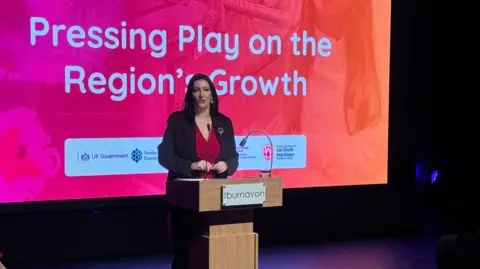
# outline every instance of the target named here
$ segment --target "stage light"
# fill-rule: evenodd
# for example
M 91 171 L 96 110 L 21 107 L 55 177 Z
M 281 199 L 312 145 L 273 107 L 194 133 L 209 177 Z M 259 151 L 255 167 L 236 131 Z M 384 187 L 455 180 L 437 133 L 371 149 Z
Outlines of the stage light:
M 436 182 L 437 179 L 439 174 L 438 171 L 439 170 L 434 170 L 431 175 L 431 182 L 432 184 Z
M 420 186 L 424 186 L 428 185 L 433 184 L 437 181 L 439 174 L 438 169 L 431 169 L 433 168 L 417 162 L 416 167 L 416 180 L 418 185 Z
M 416 177 L 417 181 L 421 179 L 422 175 L 422 168 L 420 164 L 417 164 L 416 167 Z

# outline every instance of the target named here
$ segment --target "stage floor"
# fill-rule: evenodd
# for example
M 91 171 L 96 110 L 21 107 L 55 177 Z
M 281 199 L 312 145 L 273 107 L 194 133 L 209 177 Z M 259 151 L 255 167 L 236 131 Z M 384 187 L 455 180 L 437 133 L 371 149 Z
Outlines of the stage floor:
M 410 238 L 365 240 L 353 242 L 332 243 L 316 246 L 304 246 L 262 249 L 260 253 L 260 269 L 267 269 L 435 269 L 435 250 L 436 238 Z M 62 265 L 29 267 L 29 269 L 118 269 L 170 269 L 170 257 L 150 256 L 148 257 L 140 257 L 101 261 L 82 262 Z

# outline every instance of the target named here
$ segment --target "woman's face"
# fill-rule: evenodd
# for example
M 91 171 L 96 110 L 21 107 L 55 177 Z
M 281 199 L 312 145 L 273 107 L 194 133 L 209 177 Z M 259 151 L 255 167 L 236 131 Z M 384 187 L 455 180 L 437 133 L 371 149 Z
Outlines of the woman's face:
M 211 103 L 213 99 L 212 94 L 209 83 L 205 80 L 201 79 L 194 82 L 192 94 L 195 101 L 196 107 L 200 109 L 204 109 L 209 108 Z

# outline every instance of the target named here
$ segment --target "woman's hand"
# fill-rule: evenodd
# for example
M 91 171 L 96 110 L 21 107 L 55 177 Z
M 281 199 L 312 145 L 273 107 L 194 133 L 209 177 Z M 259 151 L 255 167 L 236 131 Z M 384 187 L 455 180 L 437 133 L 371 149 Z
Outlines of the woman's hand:
M 213 167 L 212 164 L 206 161 L 202 160 L 203 161 L 194 162 L 191 166 L 191 170 L 202 171 L 206 171 L 208 172 L 213 169 L 211 168 Z
M 228 167 L 226 163 L 223 161 L 218 162 L 217 164 L 213 165 L 212 169 L 216 171 L 221 174 L 221 173 L 225 173 L 223 172 L 227 171 Z

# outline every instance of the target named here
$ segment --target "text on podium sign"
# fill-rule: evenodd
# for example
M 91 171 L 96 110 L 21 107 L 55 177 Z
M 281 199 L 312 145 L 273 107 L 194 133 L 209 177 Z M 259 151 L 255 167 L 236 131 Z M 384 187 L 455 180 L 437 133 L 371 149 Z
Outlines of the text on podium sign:
M 222 185 L 222 206 L 225 207 L 235 206 L 256 205 L 260 205 L 264 203 L 266 198 L 266 185 L 263 183 L 251 183 L 247 184 L 236 184 Z

